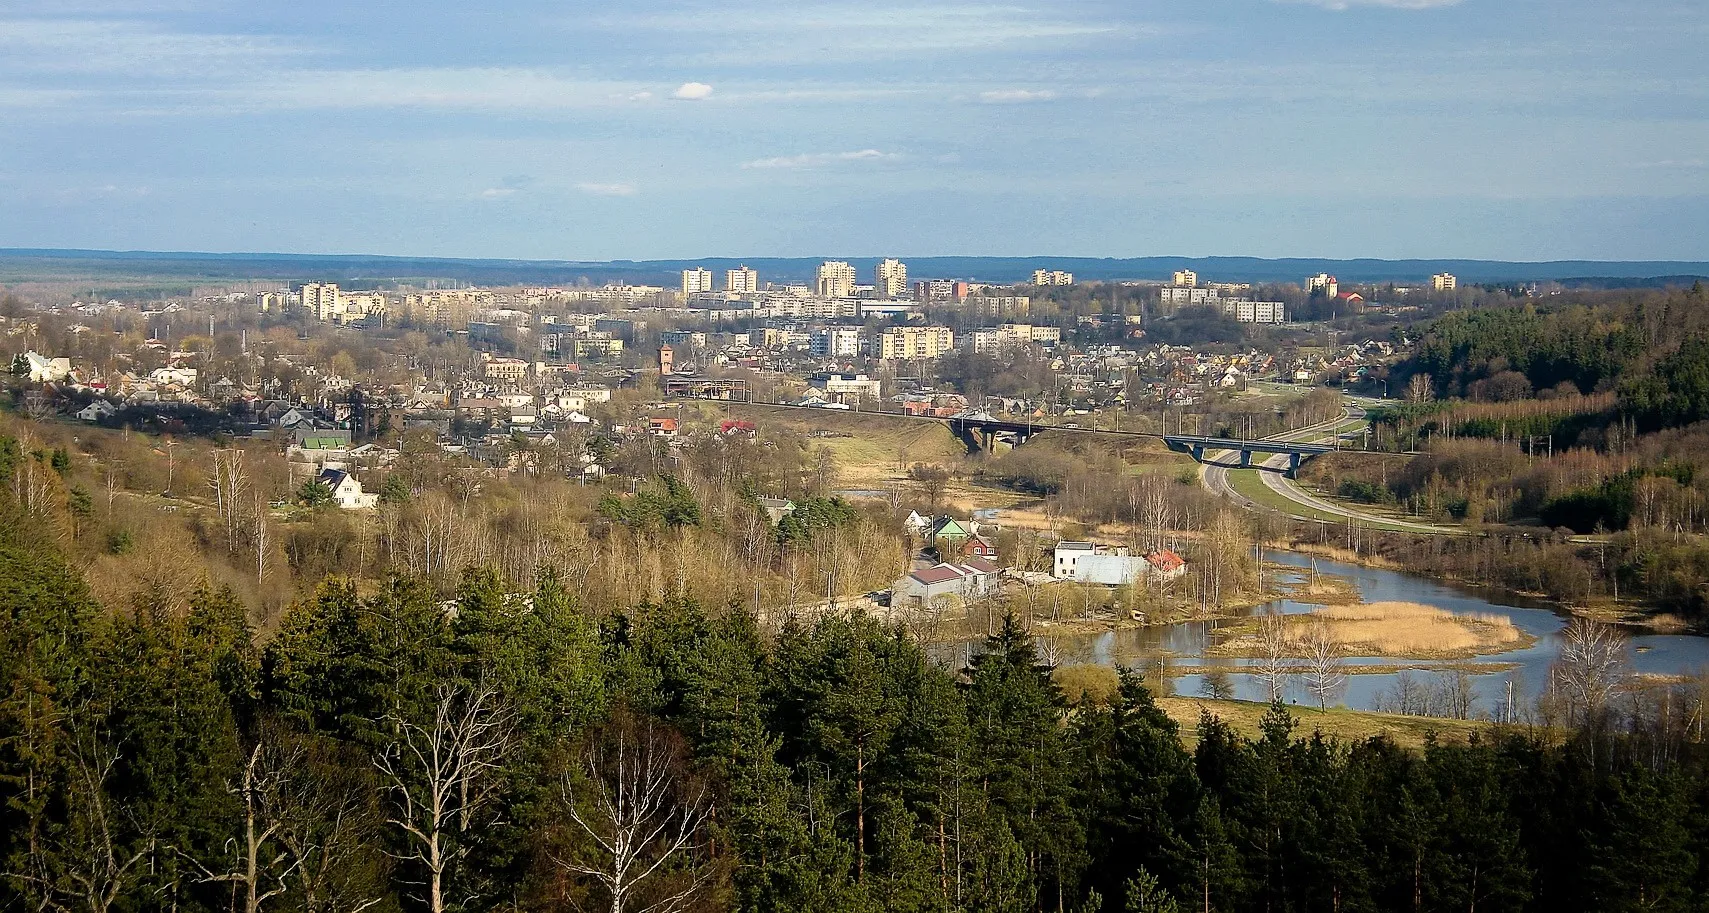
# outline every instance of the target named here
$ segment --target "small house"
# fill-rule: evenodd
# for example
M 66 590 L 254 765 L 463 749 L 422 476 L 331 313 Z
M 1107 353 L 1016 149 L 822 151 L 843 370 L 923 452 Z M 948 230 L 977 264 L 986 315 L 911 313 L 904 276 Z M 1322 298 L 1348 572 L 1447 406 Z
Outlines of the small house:
M 378 504 L 378 495 L 364 493 L 360 482 L 347 471 L 336 469 L 324 469 L 316 479 L 332 491 L 333 504 L 344 510 L 354 510 L 372 508 Z

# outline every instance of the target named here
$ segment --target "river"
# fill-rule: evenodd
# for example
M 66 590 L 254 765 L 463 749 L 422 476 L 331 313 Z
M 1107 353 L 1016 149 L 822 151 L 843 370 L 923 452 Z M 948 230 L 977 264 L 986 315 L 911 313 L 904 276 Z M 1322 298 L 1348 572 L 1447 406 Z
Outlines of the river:
M 1549 668 L 1559 654 L 1561 633 L 1569 618 L 1545 604 L 1506 593 L 1465 587 L 1387 570 L 1347 564 L 1289 552 L 1267 554 L 1270 561 L 1308 571 L 1314 560 L 1318 572 L 1352 580 L 1364 602 L 1401 601 L 1432 605 L 1456 613 L 1484 613 L 1503 616 L 1537 640 L 1529 646 L 1468 661 L 1425 661 L 1378 657 L 1348 657 L 1349 665 L 1408 667 L 1414 681 L 1428 683 L 1444 668 L 1470 666 L 1475 699 L 1473 714 L 1502 715 L 1511 693 L 1515 710 L 1529 710 L 1547 682 Z M 1123 664 L 1139 668 L 1154 682 L 1161 667 L 1177 696 L 1204 696 L 1207 692 L 1206 675 L 1196 671 L 1174 674 L 1169 669 L 1220 669 L 1240 700 L 1263 700 L 1267 695 L 1263 683 L 1249 671 L 1254 660 L 1205 655 L 1214 641 L 1217 622 L 1190 622 L 1093 634 L 1052 636 L 1048 647 L 1060 664 Z M 1665 675 L 1693 674 L 1709 667 L 1709 638 L 1690 635 L 1633 634 L 1628 644 L 1632 672 Z M 1377 709 L 1382 696 L 1394 692 L 1398 671 L 1349 674 L 1339 702 L 1354 709 Z M 1310 612 L 1316 605 L 1285 598 L 1250 610 L 1254 615 L 1274 607 L 1285 614 Z M 1288 684 L 1286 700 L 1303 705 L 1316 703 L 1297 675 Z M 959 652 L 979 649 L 977 643 L 968 643 Z

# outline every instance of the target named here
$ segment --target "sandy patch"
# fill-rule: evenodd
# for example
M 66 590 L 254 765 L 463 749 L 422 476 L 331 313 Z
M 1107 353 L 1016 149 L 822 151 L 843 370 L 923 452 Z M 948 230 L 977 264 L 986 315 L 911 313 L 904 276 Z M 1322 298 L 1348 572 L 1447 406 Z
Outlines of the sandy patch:
M 1302 641 L 1320 624 L 1333 642 L 1339 644 L 1344 655 L 1426 659 L 1463 658 L 1500 653 L 1527 646 L 1534 640 L 1501 615 L 1485 613 L 1456 613 L 1434 606 L 1408 602 L 1382 602 L 1328 607 L 1309 613 L 1283 618 L 1290 654 L 1298 658 L 1306 653 Z M 1258 635 L 1259 622 L 1254 618 L 1233 629 L 1234 633 L 1213 651 L 1219 655 L 1256 656 L 1263 652 Z

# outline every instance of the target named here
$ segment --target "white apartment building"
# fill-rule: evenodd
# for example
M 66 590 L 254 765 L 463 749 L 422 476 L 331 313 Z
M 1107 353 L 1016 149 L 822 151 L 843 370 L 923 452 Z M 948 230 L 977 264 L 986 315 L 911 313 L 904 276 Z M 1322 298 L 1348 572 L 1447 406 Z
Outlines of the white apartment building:
M 964 348 L 979 354 L 999 352 L 1023 345 L 1034 344 L 1045 346 L 1054 346 L 1061 343 L 1061 331 L 1059 327 L 1009 323 L 996 327 L 980 328 L 963 337 Z
M 1439 292 L 1453 290 L 1457 289 L 1457 277 L 1452 274 L 1444 273 L 1431 276 L 1433 290 Z
M 1322 289 L 1326 297 L 1333 298 L 1338 295 L 1338 279 L 1326 273 L 1322 273 L 1307 279 L 1307 292 L 1310 293 Z
M 972 315 L 978 318 L 998 319 L 1028 316 L 1030 309 L 1030 296 L 1003 296 L 973 295 L 964 299 L 964 303 Z
M 726 271 L 725 288 L 726 292 L 738 294 L 756 293 L 759 289 L 759 280 L 757 271 L 743 265 Z
M 1160 300 L 1162 304 L 1176 307 L 1186 305 L 1206 305 L 1215 303 L 1219 295 L 1217 289 L 1177 285 L 1160 288 Z
M 891 299 L 904 296 L 908 290 L 906 265 L 899 260 L 887 258 L 881 261 L 876 267 L 875 284 L 875 295 L 880 298 Z
M 1195 271 L 1189 270 L 1180 270 L 1174 272 L 1172 282 L 1173 286 L 1191 288 L 1196 287 L 1198 282 L 1198 278 Z
M 814 356 L 832 358 L 850 358 L 858 356 L 860 351 L 860 330 L 856 327 L 826 327 L 814 331 L 809 340 L 809 350 Z
M 1032 284 L 1036 286 L 1066 286 L 1073 285 L 1074 281 L 1072 273 L 1060 271 L 1043 269 L 1036 269 L 1032 275 Z
M 302 309 L 319 321 L 327 321 L 334 315 L 340 313 L 340 290 L 336 284 L 326 283 L 307 283 L 301 287 L 299 295 Z
M 853 400 L 881 400 L 881 382 L 876 379 L 870 379 L 866 374 L 846 373 L 823 373 L 812 375 L 809 379 L 809 385 L 813 388 L 824 392 L 828 400 L 841 403 Z
M 1249 299 L 1224 299 L 1221 304 L 1223 315 L 1231 317 L 1242 323 L 1277 324 L 1285 322 L 1285 306 L 1284 302 L 1264 301 L 1256 301 Z
M 825 261 L 816 269 L 815 280 L 815 291 L 817 296 L 823 298 L 852 298 L 856 281 L 856 272 L 854 266 L 842 261 Z
M 689 295 L 709 292 L 713 292 L 713 275 L 711 271 L 702 267 L 697 267 L 683 270 L 681 274 L 681 290 L 684 295 Z
M 887 328 L 880 337 L 880 358 L 885 360 L 898 359 L 933 359 L 952 350 L 954 343 L 954 333 L 947 327 L 928 326 L 924 327 L 909 326 Z

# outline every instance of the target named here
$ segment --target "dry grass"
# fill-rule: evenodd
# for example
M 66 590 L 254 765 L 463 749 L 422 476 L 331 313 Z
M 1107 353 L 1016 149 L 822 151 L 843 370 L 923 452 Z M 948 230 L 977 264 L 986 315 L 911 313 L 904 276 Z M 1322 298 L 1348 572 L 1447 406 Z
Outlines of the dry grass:
M 1408 602 L 1383 602 L 1364 604 L 1326 607 L 1310 613 L 1285 617 L 1294 656 L 1304 656 L 1300 642 L 1313 626 L 1324 625 L 1332 642 L 1340 644 L 1348 655 L 1420 659 L 1459 659 L 1501 653 L 1529 645 L 1534 640 L 1501 615 L 1481 613 L 1458 614 L 1433 606 Z M 1257 656 L 1261 647 L 1256 634 L 1257 622 L 1250 621 L 1231 630 L 1231 635 L 1212 651 L 1220 655 Z
M 1402 747 L 1421 748 L 1429 737 L 1444 743 L 1465 743 L 1473 733 L 1489 733 L 1495 730 L 1494 723 L 1392 714 L 1334 708 L 1322 713 L 1315 708 L 1289 707 L 1298 724 L 1294 732 L 1296 738 L 1308 737 L 1314 730 L 1344 742 L 1360 741 L 1383 735 Z M 1261 735 L 1260 722 L 1270 706 L 1262 703 L 1181 697 L 1160 697 L 1157 704 L 1180 725 L 1183 742 L 1190 748 L 1197 743 L 1196 729 L 1201 710 L 1206 710 L 1249 739 Z

